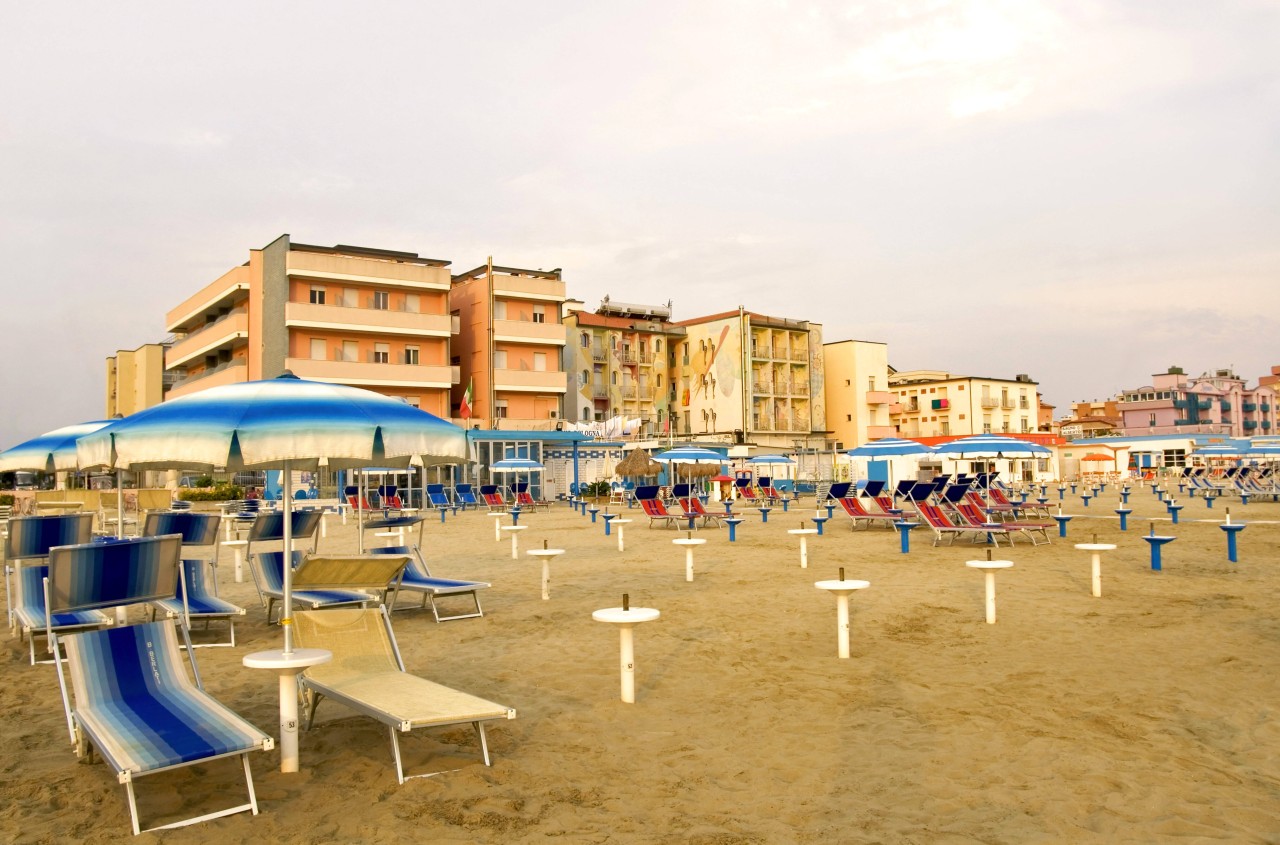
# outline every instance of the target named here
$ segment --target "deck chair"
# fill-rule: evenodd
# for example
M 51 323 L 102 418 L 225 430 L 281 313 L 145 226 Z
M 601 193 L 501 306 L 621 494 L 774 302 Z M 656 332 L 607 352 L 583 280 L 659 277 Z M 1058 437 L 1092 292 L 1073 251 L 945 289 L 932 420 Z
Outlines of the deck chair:
M 836 500 L 851 521 L 851 528 L 856 529 L 860 523 L 865 527 L 875 524 L 881 524 L 888 528 L 893 529 L 896 523 L 902 520 L 900 516 L 869 510 L 858 497 L 846 496 Z
M 466 508 L 478 509 L 479 503 L 477 499 L 472 485 L 468 483 L 461 483 L 454 486 L 454 499 L 464 511 Z
M 480 494 L 482 499 L 490 512 L 504 511 L 508 509 L 508 504 L 499 490 L 497 485 L 491 484 L 480 486 Z
M 1049 529 L 1054 528 L 1056 523 L 1016 519 L 1002 520 L 998 523 L 1007 532 L 1012 546 L 1014 534 L 1021 534 L 1031 541 L 1032 545 L 1051 544 Z M 971 524 L 991 524 L 985 517 L 985 512 L 971 501 L 965 500 L 958 505 L 958 510 L 967 522 Z
M 549 509 L 549 503 L 544 501 L 538 501 L 533 498 L 530 492 L 530 486 L 529 482 L 517 482 L 512 485 L 514 496 L 514 503 L 523 509 Z
M 924 522 L 934 533 L 934 547 L 938 544 L 945 535 L 948 539 L 948 544 L 953 544 L 956 536 L 968 536 L 976 542 L 993 542 L 998 545 L 998 536 L 1008 537 L 1008 532 L 998 528 L 977 527 L 968 524 L 958 525 L 949 519 L 939 506 L 921 500 L 916 502 L 917 511 Z
M 370 504 L 366 496 L 362 495 L 358 486 L 352 486 L 344 487 L 344 495 L 347 505 L 354 511 L 358 511 L 362 510 L 368 512 L 375 509 Z
M 761 496 L 767 500 L 768 504 L 775 504 L 781 500 L 784 496 L 775 488 L 772 477 L 760 476 L 757 480 L 757 487 Z
M 740 498 L 752 502 L 758 503 L 761 499 L 757 495 L 752 483 L 752 479 L 745 477 L 737 477 L 734 482 L 736 494 Z
M 55 635 L 55 657 L 65 647 L 67 673 L 59 664 L 59 682 L 69 732 L 78 756 L 100 755 L 126 790 L 133 834 L 141 833 L 134 783 L 139 778 L 228 757 L 240 757 L 249 799 L 244 803 L 147 829 L 176 828 L 246 811 L 258 814 L 248 754 L 274 749 L 274 739 L 204 692 L 185 627 L 164 620 L 86 632 Z M 47 591 L 50 613 L 80 612 L 137 603 L 150 603 L 175 594 L 180 577 L 181 536 L 169 535 L 114 542 L 59 547 L 51 551 Z M 186 644 L 193 680 L 184 667 L 178 640 L 179 630 Z
M 721 517 L 708 512 L 702 502 L 700 497 L 695 494 L 690 484 L 682 483 L 672 486 L 672 492 L 678 506 L 681 510 L 681 515 L 687 522 L 687 527 L 691 530 L 697 527 L 694 522 L 701 520 L 701 527 L 714 523 L 716 527 L 722 527 L 723 523 Z
M 388 726 L 398 783 L 403 784 L 406 779 L 398 735 L 417 728 L 438 727 L 471 723 L 475 730 L 485 766 L 491 765 L 485 730 L 485 722 L 516 718 L 515 710 L 406 672 L 385 608 L 298 612 L 295 616 L 297 641 L 306 647 L 327 649 L 334 655 L 330 662 L 306 669 L 300 678 L 306 705 L 306 729 L 311 730 L 319 702 L 327 697 Z
M 4 563 L 7 617 L 9 628 L 15 628 L 17 607 L 24 601 L 21 583 L 21 569 L 25 566 L 41 565 L 48 556 L 50 549 L 57 546 L 88 543 L 92 537 L 93 513 L 75 513 L 43 516 L 11 516 L 4 544 Z M 43 603 L 42 595 L 31 597 L 29 611 L 36 614 L 27 621 L 35 620 L 38 627 L 42 627 L 43 611 L 36 612 L 37 603 Z
M 636 488 L 636 498 L 640 503 L 644 512 L 649 519 L 649 527 L 652 528 L 655 522 L 661 522 L 664 526 L 677 527 L 681 517 L 668 511 L 659 497 L 659 487 L 655 485 L 644 485 Z
M 912 490 L 917 482 L 911 479 L 903 479 L 898 481 L 895 487 L 892 495 L 894 500 L 905 499 L 909 498 L 910 491 Z
M 181 535 L 183 547 L 214 547 L 213 558 L 183 558 L 183 576 L 179 582 L 178 592 L 173 596 L 153 602 L 152 620 L 162 611 L 169 620 L 184 617 L 189 629 L 193 619 L 202 619 L 206 631 L 211 621 L 224 620 L 229 624 L 229 642 L 202 643 L 196 647 L 235 646 L 235 617 L 246 615 L 246 610 L 221 598 L 218 593 L 216 549 L 220 519 L 217 515 L 187 512 L 154 512 L 147 514 L 142 536 Z
M 363 556 L 320 557 L 306 556 L 300 551 L 294 551 L 293 558 L 292 600 L 296 606 L 314 609 L 346 605 L 365 606 L 385 600 L 388 587 L 388 581 L 382 581 L 381 596 L 374 593 L 335 585 L 343 583 L 342 570 L 349 563 L 354 566 Z M 283 601 L 283 575 L 284 555 L 282 551 L 257 553 L 250 557 L 250 567 L 259 595 L 267 614 L 267 622 L 271 624 L 275 602 Z
M 443 484 L 428 484 L 425 488 L 429 507 L 433 509 L 442 510 L 452 508 L 453 504 L 449 499 L 447 495 Z
M 485 582 L 439 578 L 432 575 L 417 544 L 406 546 L 392 546 L 369 549 L 372 554 L 406 556 L 408 560 L 397 594 L 405 591 L 422 593 L 422 607 L 429 606 L 436 622 L 482 617 L 483 615 L 477 591 L 489 588 L 492 584 Z M 437 599 L 451 596 L 471 596 L 474 608 L 464 612 L 441 615 Z M 392 601 L 388 606 L 391 611 L 398 609 Z

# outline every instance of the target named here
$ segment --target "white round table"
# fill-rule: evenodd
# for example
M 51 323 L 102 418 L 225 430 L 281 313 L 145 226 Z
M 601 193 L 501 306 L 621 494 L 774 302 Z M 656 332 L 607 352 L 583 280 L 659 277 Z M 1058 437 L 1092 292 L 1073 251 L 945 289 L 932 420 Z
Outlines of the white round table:
M 252 653 L 243 657 L 242 662 L 247 668 L 268 669 L 276 672 L 279 680 L 281 773 L 291 773 L 299 771 L 298 730 L 298 690 L 296 676 L 307 667 L 329 662 L 332 658 L 332 653 L 325 649 L 299 648 L 287 653 L 280 649 Z
M 620 639 L 621 700 L 626 703 L 635 703 L 634 672 L 635 674 L 633 629 L 634 625 L 659 619 L 660 613 L 657 609 L 633 607 L 625 610 L 621 606 L 593 611 L 592 620 L 614 624 L 619 627 Z
M 799 528 L 801 529 L 789 529 L 788 534 L 797 535 L 800 537 L 800 562 L 801 568 L 807 568 L 807 535 L 816 534 L 818 529 Z
M 1014 565 L 1012 561 L 1004 560 L 971 560 L 966 562 L 967 567 L 984 570 L 986 598 L 986 623 L 995 625 L 996 619 L 995 596 L 995 570 L 1010 568 Z
M 1073 546 L 1077 549 L 1091 552 L 1091 573 L 1092 577 L 1091 584 L 1093 597 L 1101 597 L 1101 552 L 1115 550 L 1118 545 L 1102 543 L 1081 543 Z
M 849 642 L 849 594 L 855 591 L 868 588 L 871 582 L 863 580 L 834 580 L 815 581 L 815 587 L 829 592 L 836 596 L 837 604 L 838 650 L 838 657 L 843 659 L 850 657 Z
M 244 550 L 248 545 L 248 540 L 224 540 L 221 545 L 232 549 L 234 554 L 234 579 L 236 583 L 242 583 L 244 579 L 243 576 Z
M 511 532 L 511 543 L 512 559 L 518 559 L 518 532 L 526 530 L 529 526 L 519 525 L 509 525 L 505 526 L 500 526 L 500 531 L 504 531 Z
M 550 573 L 549 568 L 551 559 L 564 553 L 565 549 L 553 549 L 545 548 L 543 549 L 536 549 L 527 551 L 526 554 L 530 556 L 541 560 L 542 568 L 542 600 L 549 600 L 550 595 L 549 590 Z M 515 535 L 513 535 L 513 543 L 515 539 Z
M 693 569 L 693 555 L 694 547 L 700 545 L 705 544 L 707 541 L 701 538 L 679 538 L 672 541 L 676 545 L 684 546 L 686 550 L 686 581 L 691 582 L 694 580 Z

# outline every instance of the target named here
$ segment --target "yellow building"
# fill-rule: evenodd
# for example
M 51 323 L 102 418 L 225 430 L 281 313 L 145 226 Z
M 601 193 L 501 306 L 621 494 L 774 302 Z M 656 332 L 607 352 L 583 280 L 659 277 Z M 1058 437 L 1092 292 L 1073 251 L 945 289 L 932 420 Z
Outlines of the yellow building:
M 450 390 L 459 380 L 458 368 L 450 364 L 450 338 L 459 328 L 449 312 L 450 262 L 424 258 L 412 253 L 347 246 L 323 247 L 292 243 L 286 234 L 261 249 L 250 250 L 248 262 L 230 270 L 167 313 L 166 326 L 173 336 L 165 357 L 166 375 L 172 383 L 166 399 L 220 385 L 274 377 L 287 369 L 302 378 L 362 387 L 398 398 L 446 419 L 450 412 Z
M 164 365 L 165 347 L 161 344 L 146 344 L 134 350 L 121 350 L 106 359 L 106 412 L 103 418 L 128 415 L 160 403 L 164 397 L 165 375 Z
M 890 408 L 897 400 L 896 394 L 889 391 L 888 347 L 886 343 L 852 340 L 824 344 L 827 422 L 838 449 L 851 449 L 873 440 L 897 436 L 890 417 Z
M 910 438 L 967 435 L 985 433 L 1010 434 L 1014 435 L 1035 432 L 1038 426 L 1038 395 L 1035 382 L 1021 373 L 1011 380 L 965 376 L 939 371 L 916 370 L 892 373 L 889 378 L 889 389 L 896 397 L 890 408 L 890 419 L 900 437 Z
M 566 402 L 566 418 L 575 422 L 603 421 L 615 417 L 641 420 L 636 432 L 641 437 L 657 436 L 666 431 L 670 401 L 670 352 L 672 345 L 685 337 L 686 329 L 670 324 L 670 306 L 651 306 L 617 302 L 606 297 L 595 313 L 572 307 L 565 320 L 569 343 L 565 358 L 571 387 Z
M 461 327 L 453 349 L 453 360 L 459 370 L 459 378 L 452 392 L 452 405 L 456 414 L 469 385 L 472 391 L 470 425 L 483 428 L 550 429 L 562 418 L 567 382 L 561 359 L 566 340 L 563 318 L 565 286 L 559 269 L 547 271 L 494 266 L 491 262 L 451 278 L 450 309 Z

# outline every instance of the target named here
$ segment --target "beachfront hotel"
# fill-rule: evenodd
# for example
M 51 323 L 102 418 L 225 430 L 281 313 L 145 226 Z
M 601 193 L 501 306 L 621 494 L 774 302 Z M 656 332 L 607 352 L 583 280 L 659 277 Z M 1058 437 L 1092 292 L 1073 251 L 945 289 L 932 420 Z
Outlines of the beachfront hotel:
M 566 420 L 577 423 L 599 422 L 612 419 L 638 420 L 635 435 L 641 439 L 669 433 L 671 420 L 670 372 L 674 365 L 672 352 L 686 336 L 686 329 L 670 323 L 671 305 L 647 305 L 617 302 L 606 295 L 596 312 L 586 311 L 578 300 L 568 304 L 565 321 L 568 340 L 565 357 L 570 384 L 566 407 Z
M 562 418 L 567 381 L 561 358 L 567 335 L 563 321 L 566 296 L 560 269 L 545 271 L 496 266 L 490 260 L 484 265 L 452 277 L 448 308 L 460 327 L 453 344 L 452 361 L 460 374 L 452 389 L 452 410 L 437 414 L 444 417 L 452 416 L 473 427 L 534 430 L 552 430 Z M 467 402 L 466 420 L 461 420 L 464 398 Z
M 106 359 L 106 399 L 104 419 L 128 415 L 160 403 L 164 399 L 163 387 L 166 382 L 165 373 L 165 346 L 158 343 L 150 343 L 133 350 L 121 350 Z
M 825 367 L 825 390 L 828 424 L 837 451 L 851 449 L 877 439 L 898 436 L 891 419 L 890 409 L 898 400 L 897 394 L 888 390 L 889 370 L 887 344 L 880 342 L 846 340 L 826 343 L 824 347 Z
M 1037 431 L 1039 417 L 1037 383 L 1024 374 L 1016 375 L 1014 380 L 960 375 L 940 371 L 914 370 L 890 373 L 889 390 L 897 396 L 889 408 L 889 416 L 898 436 L 912 439 L 993 433 L 1023 436 Z
M 451 281 L 449 262 L 421 257 L 413 253 L 348 246 L 324 247 L 293 243 L 285 234 L 261 249 L 250 249 L 248 262 L 234 267 L 168 312 L 165 326 L 171 334 L 163 357 L 168 399 L 216 386 L 273 377 L 288 369 L 299 377 L 372 389 L 444 418 L 450 415 L 450 391 L 459 381 L 459 369 L 450 363 L 450 342 L 459 325 L 448 309 Z
M 1186 376 L 1182 368 L 1173 366 L 1165 372 L 1153 375 L 1151 384 L 1121 391 L 1116 400 L 1123 432 L 1132 435 L 1191 434 L 1197 433 L 1216 434 L 1232 437 L 1254 437 L 1280 434 L 1277 417 L 1276 396 L 1280 381 L 1280 367 L 1272 367 L 1270 374 L 1259 379 L 1258 385 L 1250 389 L 1231 369 L 1219 369 L 1193 377 Z

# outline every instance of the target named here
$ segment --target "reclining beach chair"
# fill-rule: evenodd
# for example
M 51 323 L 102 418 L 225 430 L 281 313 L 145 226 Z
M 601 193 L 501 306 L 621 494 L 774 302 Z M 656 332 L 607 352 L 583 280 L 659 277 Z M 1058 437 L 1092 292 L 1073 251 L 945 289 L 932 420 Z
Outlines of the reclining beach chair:
M 18 634 L 28 639 L 31 662 L 36 663 L 34 637 L 45 632 L 44 596 L 42 582 L 46 572 L 45 562 L 51 549 L 56 546 L 87 543 L 91 540 L 94 513 L 75 513 L 44 516 L 11 516 L 4 547 L 8 625 Z M 70 628 L 108 624 L 108 620 L 99 613 L 59 615 L 58 624 Z
M 470 723 L 474 727 L 485 766 L 491 765 L 485 730 L 486 722 L 516 718 L 515 710 L 406 672 L 385 608 L 296 612 L 296 638 L 304 647 L 328 649 L 333 655 L 332 661 L 306 669 L 300 678 L 306 705 L 306 729 L 311 730 L 319 702 L 326 696 L 388 726 L 398 783 L 406 781 L 398 735 L 417 728 L 440 727 Z
M 453 504 L 449 499 L 447 495 L 443 484 L 436 483 L 426 485 L 426 493 L 429 507 L 436 510 L 444 510 L 452 508 Z
M 760 498 L 757 494 L 754 488 L 752 479 L 744 476 L 740 476 L 734 479 L 735 493 L 739 498 L 755 504 L 759 504 Z
M 403 502 L 398 492 L 398 487 L 394 485 L 381 485 L 377 489 L 380 507 L 385 510 L 403 510 Z
M 644 485 L 636 487 L 636 498 L 640 503 L 644 512 L 650 519 L 649 527 L 652 528 L 655 522 L 660 522 L 665 526 L 678 527 L 679 516 L 668 512 L 665 506 L 659 497 L 659 487 L 655 485 Z
M 392 593 L 392 602 L 398 585 L 383 581 L 379 590 L 368 592 L 344 586 L 351 578 L 363 575 L 369 568 L 361 563 L 372 556 L 304 556 L 302 552 L 296 550 L 293 554 L 292 599 L 295 606 L 314 609 L 347 605 L 358 605 L 362 607 L 386 602 L 388 592 Z M 283 579 L 284 551 L 258 553 L 250 557 L 253 578 L 267 615 L 267 622 L 271 624 L 275 602 L 283 600 Z M 400 565 L 401 571 L 407 562 L 406 558 Z
M 240 757 L 249 798 L 245 803 L 150 828 L 154 830 L 180 827 L 246 811 L 258 813 L 248 756 L 250 752 L 272 750 L 274 739 L 204 692 L 185 626 L 165 620 L 55 636 L 55 656 L 65 647 L 67 672 L 59 664 L 58 673 L 68 728 L 78 756 L 99 754 L 126 789 L 133 834 L 141 833 L 134 783 L 139 778 L 228 757 Z M 162 600 L 178 590 L 181 536 L 173 535 L 54 548 L 49 557 L 48 606 L 52 614 L 80 612 Z M 185 642 L 194 680 L 185 671 L 178 642 L 179 630 Z M 86 812 L 102 812 L 101 806 L 85 807 Z
M 890 529 L 894 528 L 895 524 L 901 520 L 901 516 L 877 511 L 872 511 L 867 508 L 858 497 L 845 495 L 836 499 L 842 509 L 851 520 L 851 528 L 856 529 L 860 522 L 864 527 L 868 527 L 872 524 L 880 524 Z
M 508 507 L 508 504 L 495 484 L 489 484 L 480 486 L 480 494 L 482 499 L 490 512 L 506 511 Z
M 530 492 L 530 486 L 529 482 L 515 482 L 512 486 L 515 504 L 521 508 L 535 510 L 540 508 L 545 510 L 549 508 L 549 503 L 544 501 L 538 501 L 534 500 Z
M 934 533 L 934 547 L 938 544 L 945 535 L 948 539 L 948 544 L 953 544 L 955 536 L 969 536 L 975 542 L 988 542 L 998 545 L 998 537 L 1003 536 L 1008 538 L 1008 531 L 995 526 L 976 526 L 969 524 L 958 525 L 950 520 L 940 507 L 923 500 L 915 501 L 917 511 L 924 522 Z
M 761 497 L 766 500 L 766 504 L 775 505 L 783 498 L 782 494 L 774 487 L 772 477 L 760 476 L 757 480 L 757 488 Z
M 893 498 L 895 501 L 903 499 L 908 499 L 911 491 L 918 482 L 911 479 L 902 479 L 897 482 L 893 494 Z
M 710 514 L 705 508 L 700 497 L 695 494 L 690 484 L 682 483 L 673 485 L 672 492 L 678 506 L 681 510 L 681 515 L 687 522 L 687 528 L 692 531 L 697 527 L 695 523 L 700 520 L 703 527 L 714 522 L 717 528 L 723 525 L 720 516 Z
M 223 599 L 218 595 L 216 550 L 220 519 L 217 515 L 190 512 L 152 512 L 147 514 L 142 536 L 151 537 L 176 534 L 181 537 L 184 550 L 188 547 L 213 547 L 213 557 L 182 559 L 183 577 L 179 579 L 177 594 L 153 603 L 152 620 L 162 611 L 169 620 L 184 617 L 189 629 L 193 619 L 203 619 L 205 630 L 213 620 L 225 620 L 229 626 L 229 642 L 203 643 L 199 646 L 235 646 L 235 618 L 247 614 L 245 609 Z
M 481 617 L 483 615 L 477 591 L 489 588 L 492 584 L 485 582 L 439 578 L 432 575 L 417 545 L 372 548 L 371 554 L 405 556 L 408 560 L 397 593 L 406 591 L 423 593 L 422 607 L 430 606 L 435 622 Z M 474 605 L 473 610 L 442 616 L 436 599 L 450 596 L 470 596 Z M 396 610 L 394 597 L 388 608 L 391 612 Z
M 370 504 L 365 496 L 361 495 L 359 487 L 355 485 L 344 487 L 344 495 L 348 506 L 354 511 L 363 511 L 367 512 L 374 509 Z
M 1051 544 L 1049 529 L 1055 528 L 1055 523 L 1051 522 L 1017 519 L 1002 519 L 997 524 L 1007 532 L 1012 546 L 1015 534 L 1021 534 L 1031 541 L 1032 545 Z M 956 507 L 967 524 L 979 525 L 992 523 L 992 520 L 987 518 L 984 511 L 967 499 Z
M 461 483 L 454 486 L 454 501 L 465 511 L 467 508 L 478 509 L 479 503 L 476 498 L 474 490 L 472 485 L 468 483 Z

